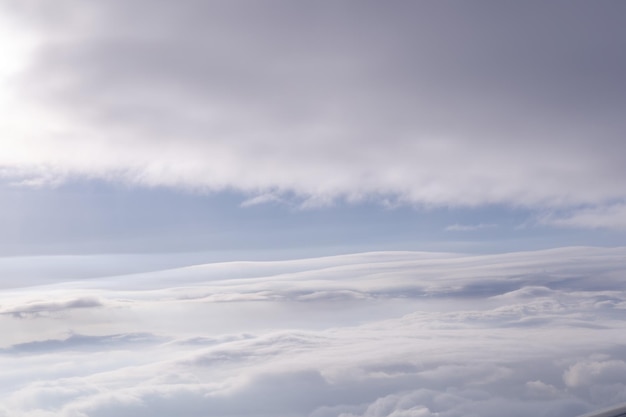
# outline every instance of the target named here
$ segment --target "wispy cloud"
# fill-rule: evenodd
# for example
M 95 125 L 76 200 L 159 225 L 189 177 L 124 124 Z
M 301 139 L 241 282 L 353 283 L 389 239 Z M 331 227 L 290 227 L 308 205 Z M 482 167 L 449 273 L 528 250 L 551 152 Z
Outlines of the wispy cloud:
M 256 205 L 263 204 L 278 202 L 283 202 L 284 200 L 279 196 L 275 194 L 271 193 L 265 193 L 267 194 L 262 194 L 248 199 L 242 202 L 241 205 L 243 207 L 248 207 Z
M 626 230 L 626 203 L 616 203 L 607 205 L 588 207 L 561 212 L 552 213 L 543 216 L 538 220 L 543 224 L 561 227 L 570 227 L 596 229 Z
M 468 232 L 497 227 L 497 225 L 492 223 L 481 223 L 477 224 L 456 224 L 450 225 L 445 228 L 446 231 L 453 231 Z

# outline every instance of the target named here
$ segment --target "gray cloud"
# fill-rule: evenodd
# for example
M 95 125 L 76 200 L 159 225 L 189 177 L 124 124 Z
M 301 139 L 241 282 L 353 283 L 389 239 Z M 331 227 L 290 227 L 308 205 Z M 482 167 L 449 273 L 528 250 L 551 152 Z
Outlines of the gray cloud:
M 30 300 L 25 302 L 23 301 L 19 302 L 17 306 L 6 306 L 0 307 L 0 314 L 10 315 L 17 318 L 31 318 L 44 315 L 48 315 L 57 313 L 61 313 L 67 310 L 89 308 L 101 307 L 102 303 L 98 298 L 87 296 L 63 301 L 58 300 L 52 301 Z
M 156 342 L 163 342 L 166 340 L 150 334 L 140 334 L 125 334 L 101 336 L 89 336 L 74 334 L 64 339 L 54 339 L 17 344 L 5 349 L 3 353 L 15 353 L 19 354 L 28 353 L 48 353 L 64 349 L 69 350 L 86 349 L 101 350 L 115 348 L 128 348 L 134 344 L 133 348 L 140 348 L 139 345 L 144 344 L 153 344 Z
M 28 66 L 18 74 L 17 103 L 9 110 L 38 116 L 39 124 L 11 124 L 0 163 L 14 180 L 47 182 L 74 175 L 124 180 L 139 184 L 217 190 L 234 188 L 253 195 L 248 204 L 292 196 L 308 205 L 325 204 L 336 199 L 390 198 L 401 203 L 436 205 L 472 205 L 492 203 L 538 206 L 562 206 L 581 203 L 601 204 L 626 197 L 622 151 L 624 95 L 619 93 L 624 74 L 622 4 L 611 2 L 591 5 L 585 1 L 505 5 L 485 1 L 471 6 L 440 2 L 433 4 L 359 2 L 358 6 L 321 1 L 308 5 L 277 1 L 260 5 L 215 1 L 86 3 L 67 0 L 52 9 L 42 1 L 6 3 L 42 36 Z

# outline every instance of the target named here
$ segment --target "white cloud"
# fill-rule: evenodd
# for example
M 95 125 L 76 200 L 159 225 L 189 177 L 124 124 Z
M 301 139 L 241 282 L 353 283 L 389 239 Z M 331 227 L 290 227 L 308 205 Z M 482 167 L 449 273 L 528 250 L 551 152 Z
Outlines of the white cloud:
M 269 194 L 262 194 L 248 199 L 241 203 L 241 207 L 247 207 L 262 204 L 277 202 L 283 202 L 283 199 L 276 195 L 271 193 Z
M 563 377 L 566 384 L 571 387 L 589 386 L 601 384 L 620 383 L 624 384 L 623 377 L 626 371 L 626 362 L 619 360 L 604 360 L 602 361 L 586 361 L 578 362 L 568 368 Z
M 572 248 L 546 251 L 483 256 L 400 252 L 374 253 L 290 261 L 211 264 L 159 272 L 14 289 L 0 294 L 0 304 L 12 311 L 57 311 L 57 315 L 38 314 L 25 321 L 10 315 L 0 316 L 0 325 L 5 333 L 0 359 L 0 400 L 13 416 L 120 416 L 127 415 L 236 416 L 265 417 L 280 415 L 317 417 L 466 416 L 497 417 L 506 405 L 507 415 L 568 417 L 624 400 L 625 324 L 620 306 L 626 303 L 621 277 L 625 271 L 625 249 Z M 71 300 L 98 300 L 98 306 L 86 307 Z

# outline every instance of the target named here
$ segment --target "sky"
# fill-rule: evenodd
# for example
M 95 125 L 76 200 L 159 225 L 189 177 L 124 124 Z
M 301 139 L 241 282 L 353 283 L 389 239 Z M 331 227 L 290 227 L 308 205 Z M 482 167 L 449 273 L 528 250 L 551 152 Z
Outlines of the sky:
M 623 329 L 626 228 L 626 90 L 626 3 L 615 1 L 359 1 L 131 0 L 89 1 L 0 0 L 0 296 L 1 360 L 9 370 L 0 383 L 0 402 L 10 416 L 202 415 L 342 417 L 496 416 L 506 403 L 510 415 L 571 416 L 625 401 L 626 344 Z

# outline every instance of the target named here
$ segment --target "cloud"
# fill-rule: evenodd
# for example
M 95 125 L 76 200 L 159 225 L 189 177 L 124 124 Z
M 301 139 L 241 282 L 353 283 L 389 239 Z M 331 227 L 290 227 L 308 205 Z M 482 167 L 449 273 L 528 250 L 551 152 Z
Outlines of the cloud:
M 486 223 L 480 223 L 478 224 L 456 224 L 450 225 L 445 228 L 446 231 L 453 231 L 468 232 L 475 231 L 488 228 L 492 228 L 497 226 L 496 224 Z
M 133 344 L 138 345 L 164 341 L 163 339 L 149 334 L 127 334 L 100 336 L 88 336 L 74 334 L 64 339 L 56 339 L 30 342 L 13 345 L 4 351 L 6 353 L 38 353 L 36 352 L 48 353 L 63 349 L 73 350 L 80 349 L 116 347 L 126 347 Z
M 145 186 L 165 186 L 210 191 L 233 189 L 249 195 L 248 204 L 282 197 L 312 206 L 343 200 L 351 201 L 372 200 L 431 206 L 477 205 L 499 203 L 536 207 L 599 204 L 625 197 L 623 151 L 624 120 L 616 109 L 625 107 L 618 86 L 623 84 L 622 25 L 623 4 L 590 5 L 581 1 L 563 8 L 526 3 L 502 8 L 461 6 L 453 9 L 444 4 L 397 4 L 391 7 L 368 1 L 355 8 L 327 2 L 305 5 L 276 1 L 266 6 L 220 2 L 113 1 L 96 4 L 65 0 L 52 11 L 46 3 L 35 0 L 22 3 L 4 2 L 6 14 L 21 19 L 22 40 L 28 36 L 37 40 L 11 79 L 12 93 L 3 107 L 1 165 L 7 181 L 37 184 L 60 181 L 72 177 L 102 178 Z
M 563 378 L 567 386 L 574 387 L 594 385 L 610 383 L 623 383 L 623 373 L 626 369 L 626 362 L 619 360 L 600 360 L 598 361 L 587 361 L 579 362 L 569 367 L 565 373 Z
M 0 354 L 0 400 L 12 416 L 124 416 L 128 415 L 235 416 L 264 417 L 282 415 L 298 417 L 501 416 L 504 408 L 509 416 L 544 416 L 569 417 L 625 400 L 623 372 L 626 363 L 623 280 L 625 248 L 604 249 L 583 247 L 482 256 L 409 252 L 380 252 L 278 262 L 236 262 L 202 265 L 158 272 L 28 287 L 0 293 L 0 304 L 16 311 L 26 311 L 36 303 L 49 309 L 62 305 L 63 316 L 39 314 L 26 321 L 9 314 L 0 317 L 0 324 L 6 332 Z M 98 308 L 70 308 L 72 301 L 90 298 L 99 301 Z M 61 292 L 71 297 L 52 304 Z
M 86 296 L 88 297 L 80 297 L 64 301 L 39 301 L 35 300 L 23 301 L 16 306 L 5 306 L 0 309 L 0 314 L 6 314 L 18 318 L 30 318 L 45 315 L 60 313 L 67 310 L 89 308 L 102 307 L 102 302 L 96 297 Z
M 603 229 L 626 230 L 626 203 L 616 203 L 603 206 L 596 206 L 576 209 L 563 213 L 554 213 L 543 216 L 540 220 L 542 223 L 558 227 L 572 227 L 592 229 Z
M 263 204 L 278 202 L 283 202 L 283 200 L 278 196 L 274 194 L 262 194 L 246 200 L 240 204 L 243 207 L 247 207 L 256 205 Z

